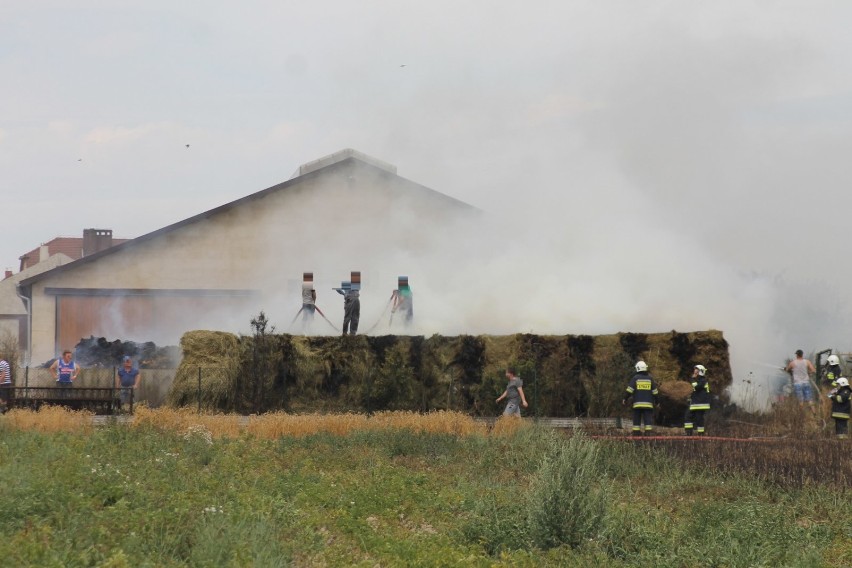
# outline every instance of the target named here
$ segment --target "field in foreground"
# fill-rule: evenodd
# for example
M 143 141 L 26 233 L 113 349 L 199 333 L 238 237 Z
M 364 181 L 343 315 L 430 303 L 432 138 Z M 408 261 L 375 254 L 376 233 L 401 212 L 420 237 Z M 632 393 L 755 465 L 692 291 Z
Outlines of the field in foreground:
M 851 492 L 834 484 L 814 482 L 791 485 L 778 478 L 737 470 L 720 471 L 708 460 L 699 463 L 646 443 L 596 441 L 508 421 L 486 431 L 459 415 L 389 415 L 372 422 L 356 415 L 327 419 L 322 432 L 276 432 L 272 417 L 258 430 L 244 429 L 230 436 L 210 426 L 212 418 L 167 413 L 142 415 L 136 424 L 96 427 L 72 414 L 54 410 L 54 414 L 0 416 L 0 474 L 2 481 L 0 559 L 9 566 L 244 566 L 328 565 L 333 566 L 494 566 L 852 566 L 852 534 L 848 521 Z

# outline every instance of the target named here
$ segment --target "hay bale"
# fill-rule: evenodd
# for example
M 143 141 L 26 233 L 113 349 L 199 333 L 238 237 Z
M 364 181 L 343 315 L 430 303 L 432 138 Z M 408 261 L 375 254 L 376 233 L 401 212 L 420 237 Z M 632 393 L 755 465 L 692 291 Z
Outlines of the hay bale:
M 562 417 L 580 416 L 605 417 L 622 413 L 620 402 L 637 358 L 644 359 L 660 385 L 665 408 L 661 415 L 662 422 L 682 420 L 687 393 L 682 390 L 694 364 L 705 364 L 713 393 L 721 393 L 732 382 L 727 345 L 719 330 L 638 334 L 540 336 L 531 334 L 499 336 L 384 336 L 310 337 L 287 335 L 265 337 L 265 345 L 272 351 L 262 370 L 269 375 L 258 378 L 255 338 L 210 331 L 192 331 L 181 339 L 184 356 L 168 400 L 171 405 L 198 404 L 198 368 L 215 369 L 218 375 L 213 381 L 202 375 L 202 404 L 219 410 L 240 410 L 241 401 L 250 400 L 268 410 L 379 412 L 384 410 L 455 411 L 476 415 L 495 416 L 503 409 L 495 401 L 505 387 L 505 368 L 511 364 L 519 370 L 530 406 L 526 415 Z M 250 385 L 252 389 L 250 398 L 244 392 Z
M 240 341 L 236 335 L 218 331 L 197 330 L 188 332 L 183 335 L 179 344 L 184 354 L 167 397 L 167 405 L 172 406 L 198 405 L 200 395 L 201 406 L 205 408 L 221 409 L 229 407 L 233 396 L 235 383 L 238 377 L 242 359 Z
M 682 423 L 683 418 L 688 407 L 688 400 L 692 392 L 692 385 L 684 381 L 671 381 L 659 384 L 658 409 L 656 420 L 659 424 L 677 424 Z

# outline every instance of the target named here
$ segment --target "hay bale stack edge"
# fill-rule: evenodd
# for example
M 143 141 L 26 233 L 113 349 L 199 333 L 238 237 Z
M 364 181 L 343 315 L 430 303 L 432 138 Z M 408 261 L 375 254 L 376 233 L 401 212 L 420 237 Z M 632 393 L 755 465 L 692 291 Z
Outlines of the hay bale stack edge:
M 531 407 L 527 413 L 555 417 L 580 416 L 612 416 L 620 413 L 620 401 L 637 359 L 644 359 L 661 385 L 662 413 L 673 417 L 685 408 L 685 385 L 695 364 L 706 365 L 713 394 L 722 394 L 732 381 L 728 345 L 720 330 L 647 334 L 625 333 L 598 336 L 578 335 L 552 336 L 525 334 L 501 336 L 379 336 L 319 337 L 287 335 L 241 336 L 215 331 L 191 331 L 181 338 L 183 357 L 167 402 L 172 406 L 195 405 L 200 401 L 204 409 L 228 412 L 262 412 L 281 410 L 300 412 L 369 412 L 381 410 L 455 410 L 477 415 L 496 415 L 501 408 L 493 401 L 505 387 L 504 371 L 508 364 L 518 367 Z

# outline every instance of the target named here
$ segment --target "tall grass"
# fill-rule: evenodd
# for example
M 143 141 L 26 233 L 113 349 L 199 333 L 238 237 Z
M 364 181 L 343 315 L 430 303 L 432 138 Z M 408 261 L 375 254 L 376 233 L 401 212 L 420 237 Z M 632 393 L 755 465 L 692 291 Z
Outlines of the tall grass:
M 329 419 L 324 430 L 272 437 L 283 428 L 270 428 L 269 436 L 247 431 L 254 418 L 275 421 L 275 416 L 253 417 L 217 431 L 216 421 L 228 423 L 229 417 L 146 411 L 132 423 L 110 422 L 83 435 L 21 428 L 0 416 L 0 478 L 4 479 L 0 524 L 0 558 L 9 566 L 273 566 L 277 565 L 490 566 L 847 566 L 852 564 L 852 539 L 844 520 L 848 514 L 849 489 L 815 483 L 804 488 L 770 483 L 747 472 L 722 472 L 696 466 L 647 443 L 599 442 L 580 435 L 568 436 L 518 420 L 497 422 L 492 430 L 450 414 L 421 416 L 391 413 L 382 417 L 305 417 L 305 424 Z
M 30 430 L 42 432 L 65 432 L 88 433 L 92 432 L 94 413 L 83 410 L 75 411 L 59 406 L 48 406 L 41 407 L 37 412 L 27 409 L 13 409 L 4 414 L 0 423 L 9 428 L 20 430 Z
M 597 444 L 591 442 L 580 433 L 567 439 L 551 435 L 549 447 L 542 459 L 538 469 L 531 478 L 526 497 L 528 516 L 527 521 L 531 542 L 538 548 L 547 549 L 565 545 L 576 547 L 586 541 L 598 538 L 606 525 L 607 503 L 609 499 L 609 485 Z

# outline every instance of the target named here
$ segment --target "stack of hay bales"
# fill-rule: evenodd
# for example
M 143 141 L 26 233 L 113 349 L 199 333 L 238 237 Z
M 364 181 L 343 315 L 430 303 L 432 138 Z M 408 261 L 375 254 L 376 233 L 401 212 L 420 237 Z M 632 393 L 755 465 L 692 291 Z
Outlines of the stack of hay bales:
M 660 417 L 671 422 L 682 419 L 693 365 L 705 364 L 713 393 L 722 393 L 732 382 L 727 343 L 719 330 L 679 333 L 545 336 L 526 334 L 503 336 L 375 336 L 313 337 L 280 335 L 264 337 L 268 355 L 261 374 L 258 370 L 258 351 L 252 337 L 239 337 L 222 332 L 194 331 L 182 337 L 183 358 L 168 402 L 173 405 L 197 404 L 199 367 L 202 371 L 202 406 L 223 411 L 256 412 L 283 410 L 302 412 L 368 412 L 382 410 L 452 410 L 487 416 L 498 414 L 502 408 L 495 401 L 505 387 L 505 369 L 509 364 L 517 367 L 525 383 L 525 392 L 530 405 L 526 415 L 606 417 L 625 413 L 620 403 L 637 359 L 643 359 L 651 366 L 651 373 L 661 384 Z
M 230 333 L 214 331 L 193 331 L 183 335 L 180 342 L 183 357 L 179 366 L 167 398 L 167 404 L 174 407 L 199 404 L 199 397 L 203 408 L 221 408 L 224 402 L 231 398 L 240 374 L 241 358 L 241 339 Z

